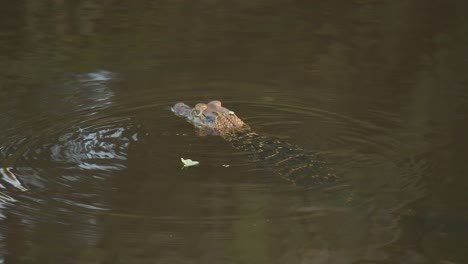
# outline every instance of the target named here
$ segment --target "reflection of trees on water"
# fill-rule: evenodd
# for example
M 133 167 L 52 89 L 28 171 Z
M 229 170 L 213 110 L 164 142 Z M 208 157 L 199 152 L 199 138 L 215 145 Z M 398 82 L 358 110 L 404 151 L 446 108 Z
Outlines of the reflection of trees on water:
M 422 208 L 417 213 L 422 225 L 427 214 L 434 208 L 442 214 L 458 214 L 464 207 L 461 201 L 466 201 L 462 172 L 467 170 L 465 147 L 467 101 L 466 94 L 466 55 L 468 22 L 465 17 L 466 2 L 415 3 L 368 1 L 351 1 L 347 3 L 302 1 L 272 3 L 268 1 L 242 1 L 235 3 L 204 1 L 146 1 L 137 3 L 110 1 L 12 1 L 3 4 L 1 30 L 9 35 L 0 41 L 0 61 L 1 94 L 6 89 L 11 97 L 0 109 L 9 116 L 3 119 L 12 124 L 35 109 L 57 117 L 62 109 L 90 111 L 104 106 L 93 101 L 111 102 L 120 98 L 118 92 L 97 86 L 57 85 L 63 73 L 92 72 L 111 64 L 115 71 L 131 71 L 157 69 L 161 79 L 174 77 L 161 74 L 175 69 L 190 81 L 201 77 L 256 80 L 268 79 L 306 101 L 320 94 L 329 100 L 328 109 L 363 121 L 374 115 L 381 118 L 369 138 L 377 145 L 384 145 L 386 150 L 362 144 L 357 146 L 356 152 L 371 153 L 376 151 L 394 164 L 381 167 L 384 177 L 366 178 L 368 189 L 391 185 L 396 190 L 392 193 L 374 194 L 381 204 L 390 208 L 406 207 L 409 203 L 431 193 L 430 201 L 420 201 L 412 206 Z M 304 262 L 316 258 L 325 261 L 332 259 L 333 249 L 313 245 L 314 221 L 285 221 L 287 228 L 264 223 L 252 232 L 255 221 L 245 220 L 222 226 L 236 234 L 234 253 L 258 254 L 258 260 L 270 260 L 272 255 L 285 262 L 291 257 Z M 400 222 L 395 231 L 400 244 L 407 243 L 413 246 L 428 240 L 438 242 L 438 238 L 429 227 L 414 238 L 408 238 L 408 233 L 398 234 L 405 226 Z M 275 208 L 278 201 L 273 197 L 243 197 L 233 191 L 225 195 L 239 201 L 238 208 L 248 207 L 252 202 Z M 125 244 L 109 240 L 113 230 L 96 226 L 89 233 L 102 235 L 102 241 L 89 243 L 105 248 L 109 245 L 125 248 Z M 30 224 L 28 234 L 16 229 L 8 230 L 24 238 L 46 236 L 47 225 Z M 78 221 L 69 216 L 66 220 L 79 226 L 93 226 L 92 222 L 110 224 L 97 217 Z M 259 97 L 264 92 L 240 87 L 234 92 L 242 96 Z M 64 236 L 53 243 L 68 243 L 70 237 L 78 236 L 64 225 Z M 176 249 L 172 251 L 194 258 L 193 248 Z M 421 253 L 409 251 L 397 253 L 409 257 L 422 258 Z M 48 107 L 50 102 L 63 104 L 56 113 Z M 72 160 L 77 157 L 73 152 L 66 152 L 62 159 Z M 46 216 L 39 220 L 31 216 L 27 224 L 48 220 Z M 330 137 L 339 137 L 341 131 L 327 131 Z M 284 245 L 276 246 L 276 239 L 288 238 Z M 116 234 L 123 241 L 135 234 Z M 200 234 L 194 234 L 189 240 L 195 245 Z M 51 100 L 49 95 L 58 91 L 58 100 Z M 385 213 L 374 213 L 375 218 L 385 218 Z M 141 231 L 142 238 L 157 239 Z M 209 235 L 198 240 L 208 244 Z M 8 245 L 10 252 L 15 252 L 15 245 Z M 281 251 L 288 252 L 295 256 L 283 256 Z M 53 252 L 42 252 L 46 259 Z M 224 248 L 230 247 L 231 243 L 224 241 Z M 9 216 L 13 220 L 22 221 L 19 217 Z M 395 125 L 389 128 L 384 126 L 387 122 Z M 276 209 L 282 210 L 288 206 L 284 204 Z M 455 151 L 437 151 L 449 148 Z M 207 260 L 210 253 L 204 252 Z

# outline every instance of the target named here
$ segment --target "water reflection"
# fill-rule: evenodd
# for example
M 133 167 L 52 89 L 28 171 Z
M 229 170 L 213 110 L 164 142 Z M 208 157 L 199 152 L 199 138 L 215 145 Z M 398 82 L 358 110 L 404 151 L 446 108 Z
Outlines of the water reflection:
M 112 99 L 114 96 L 114 92 L 109 88 L 109 84 L 114 81 L 117 81 L 117 74 L 109 71 L 101 70 L 83 74 L 79 74 L 71 78 L 67 81 L 63 87 L 66 92 L 66 96 L 63 98 L 64 102 L 71 104 L 76 108 L 75 111 L 80 110 L 89 110 L 91 109 L 109 107 L 112 103 Z
M 19 181 L 17 176 L 12 172 L 13 168 L 9 167 L 5 168 L 0 168 L 0 173 L 2 176 L 2 180 L 9 183 L 10 184 L 14 187 L 22 191 L 27 191 L 27 189 L 26 188 L 22 186 L 21 182 Z
M 38 237 L 42 240 L 47 236 L 39 234 L 41 230 L 51 223 L 56 226 L 54 230 L 55 238 L 45 244 L 55 246 L 70 238 L 82 244 L 87 244 L 92 249 L 99 241 L 99 234 L 102 228 L 96 213 L 109 210 L 108 199 L 103 191 L 106 187 L 107 177 L 127 168 L 126 162 L 129 145 L 138 140 L 138 131 L 128 115 L 115 116 L 106 110 L 112 110 L 114 94 L 112 84 L 116 79 L 116 74 L 106 71 L 99 71 L 86 74 L 79 74 L 62 83 L 59 97 L 50 99 L 57 105 L 67 105 L 68 111 L 64 116 L 49 114 L 43 115 L 28 124 L 39 124 L 32 133 L 27 129 L 21 130 L 21 124 L 15 135 L 2 145 L 3 163 L 12 166 L 17 170 L 14 175 L 10 167 L 2 168 L 3 179 L 19 189 L 26 191 L 22 194 L 7 188 L 1 194 L 1 200 L 9 203 L 2 205 L 2 218 L 5 223 L 18 222 L 28 227 L 23 232 L 14 234 L 17 237 Z M 55 253 L 47 250 L 30 254 L 22 254 L 22 260 L 10 257 L 9 261 L 17 262 L 51 258 Z M 2 230 L 6 235 L 3 241 L 10 241 L 12 236 L 9 230 Z M 6 243 L 1 250 L 8 248 L 10 253 L 15 250 Z M 80 226 L 78 230 L 69 230 L 68 225 Z M 20 180 L 28 187 L 28 191 L 20 184 Z M 96 251 L 90 250 L 86 252 L 94 252 L 92 258 L 95 258 Z M 63 257 L 57 256 L 57 260 L 64 261 Z M 44 123 L 52 125 L 44 127 Z
M 48 146 L 48 151 L 50 151 L 50 159 L 56 162 L 71 163 L 70 167 L 80 166 L 81 168 L 90 167 L 97 169 L 107 170 L 112 168 L 119 169 L 119 164 L 112 166 L 107 166 L 99 167 L 98 160 L 126 160 L 126 151 L 133 137 L 126 137 L 125 133 L 130 129 L 126 127 L 98 127 L 96 131 L 92 128 L 78 128 L 78 131 L 65 134 L 60 136 L 57 140 L 57 144 Z
M 62 95 L 57 103 L 63 102 L 73 106 L 71 115 L 65 120 L 61 117 L 55 120 L 52 127 L 45 127 L 19 139 L 6 142 L 1 149 L 4 156 L 2 164 L 14 166 L 19 173 L 15 174 L 12 167 L 1 168 L 2 179 L 21 191 L 27 191 L 18 178 L 22 179 L 32 189 L 30 194 L 36 202 L 47 203 L 52 199 L 64 204 L 60 207 L 71 205 L 92 210 L 100 210 L 104 208 L 102 202 L 97 202 L 100 196 L 91 191 L 87 193 L 72 190 L 82 182 L 86 183 L 104 179 L 113 171 L 126 169 L 125 162 L 129 145 L 138 139 L 138 131 L 134 129 L 129 117 L 118 117 L 108 116 L 104 111 L 112 106 L 114 94 L 110 86 L 111 82 L 116 80 L 116 74 L 108 71 L 98 71 L 85 74 L 80 74 L 63 83 Z M 64 197 L 47 197 L 46 193 L 50 190 L 58 188 L 63 190 L 70 189 L 70 193 Z M 5 191 L 2 195 L 2 202 L 17 202 L 13 197 L 19 193 L 12 193 L 4 186 Z M 33 122 L 38 124 L 51 122 L 52 116 L 44 116 Z M 51 174 L 62 174 L 57 178 L 52 178 Z M 18 166 L 25 163 L 29 166 Z M 40 198 L 42 191 L 45 196 Z M 26 131 L 19 131 L 20 134 Z

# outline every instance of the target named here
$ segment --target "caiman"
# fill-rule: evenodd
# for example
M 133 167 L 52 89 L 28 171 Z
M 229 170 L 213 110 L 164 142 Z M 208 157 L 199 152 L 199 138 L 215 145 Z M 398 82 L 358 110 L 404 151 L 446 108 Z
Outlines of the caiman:
M 177 103 L 172 107 L 172 111 L 178 116 L 182 117 L 195 126 L 200 134 L 205 135 L 218 135 L 227 141 L 236 149 L 249 152 L 257 160 L 262 161 L 267 167 L 272 169 L 275 173 L 296 184 L 307 187 L 332 183 L 337 181 L 337 176 L 333 173 L 331 169 L 326 167 L 325 163 L 319 159 L 315 153 L 309 152 L 303 149 L 283 141 L 256 133 L 246 124 L 232 111 L 222 106 L 220 101 L 213 101 L 207 104 L 201 103 L 196 104 L 193 108 L 183 103 Z

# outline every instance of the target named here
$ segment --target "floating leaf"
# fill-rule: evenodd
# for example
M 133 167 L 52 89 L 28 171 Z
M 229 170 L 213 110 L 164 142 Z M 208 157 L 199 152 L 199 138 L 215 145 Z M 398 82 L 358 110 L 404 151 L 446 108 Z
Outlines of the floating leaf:
M 194 161 L 190 159 L 185 159 L 181 158 L 182 163 L 184 164 L 182 168 L 182 169 L 186 167 L 195 166 L 199 164 L 199 162 L 198 161 Z

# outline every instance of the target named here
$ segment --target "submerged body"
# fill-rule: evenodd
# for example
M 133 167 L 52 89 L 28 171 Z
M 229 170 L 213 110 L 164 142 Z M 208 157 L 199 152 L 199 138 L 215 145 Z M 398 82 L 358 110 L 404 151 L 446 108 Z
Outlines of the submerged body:
M 286 179 L 303 186 L 309 186 L 325 184 L 335 182 L 337 178 L 325 164 L 317 158 L 316 154 L 309 152 L 285 142 L 256 133 L 230 110 L 221 106 L 221 101 L 213 101 L 207 104 L 199 103 L 193 108 L 182 103 L 178 103 L 172 107 L 172 111 L 178 116 L 183 117 L 197 128 L 199 134 L 206 135 L 219 135 L 229 142 L 237 149 L 251 153 L 255 159 L 261 161 L 275 172 Z

